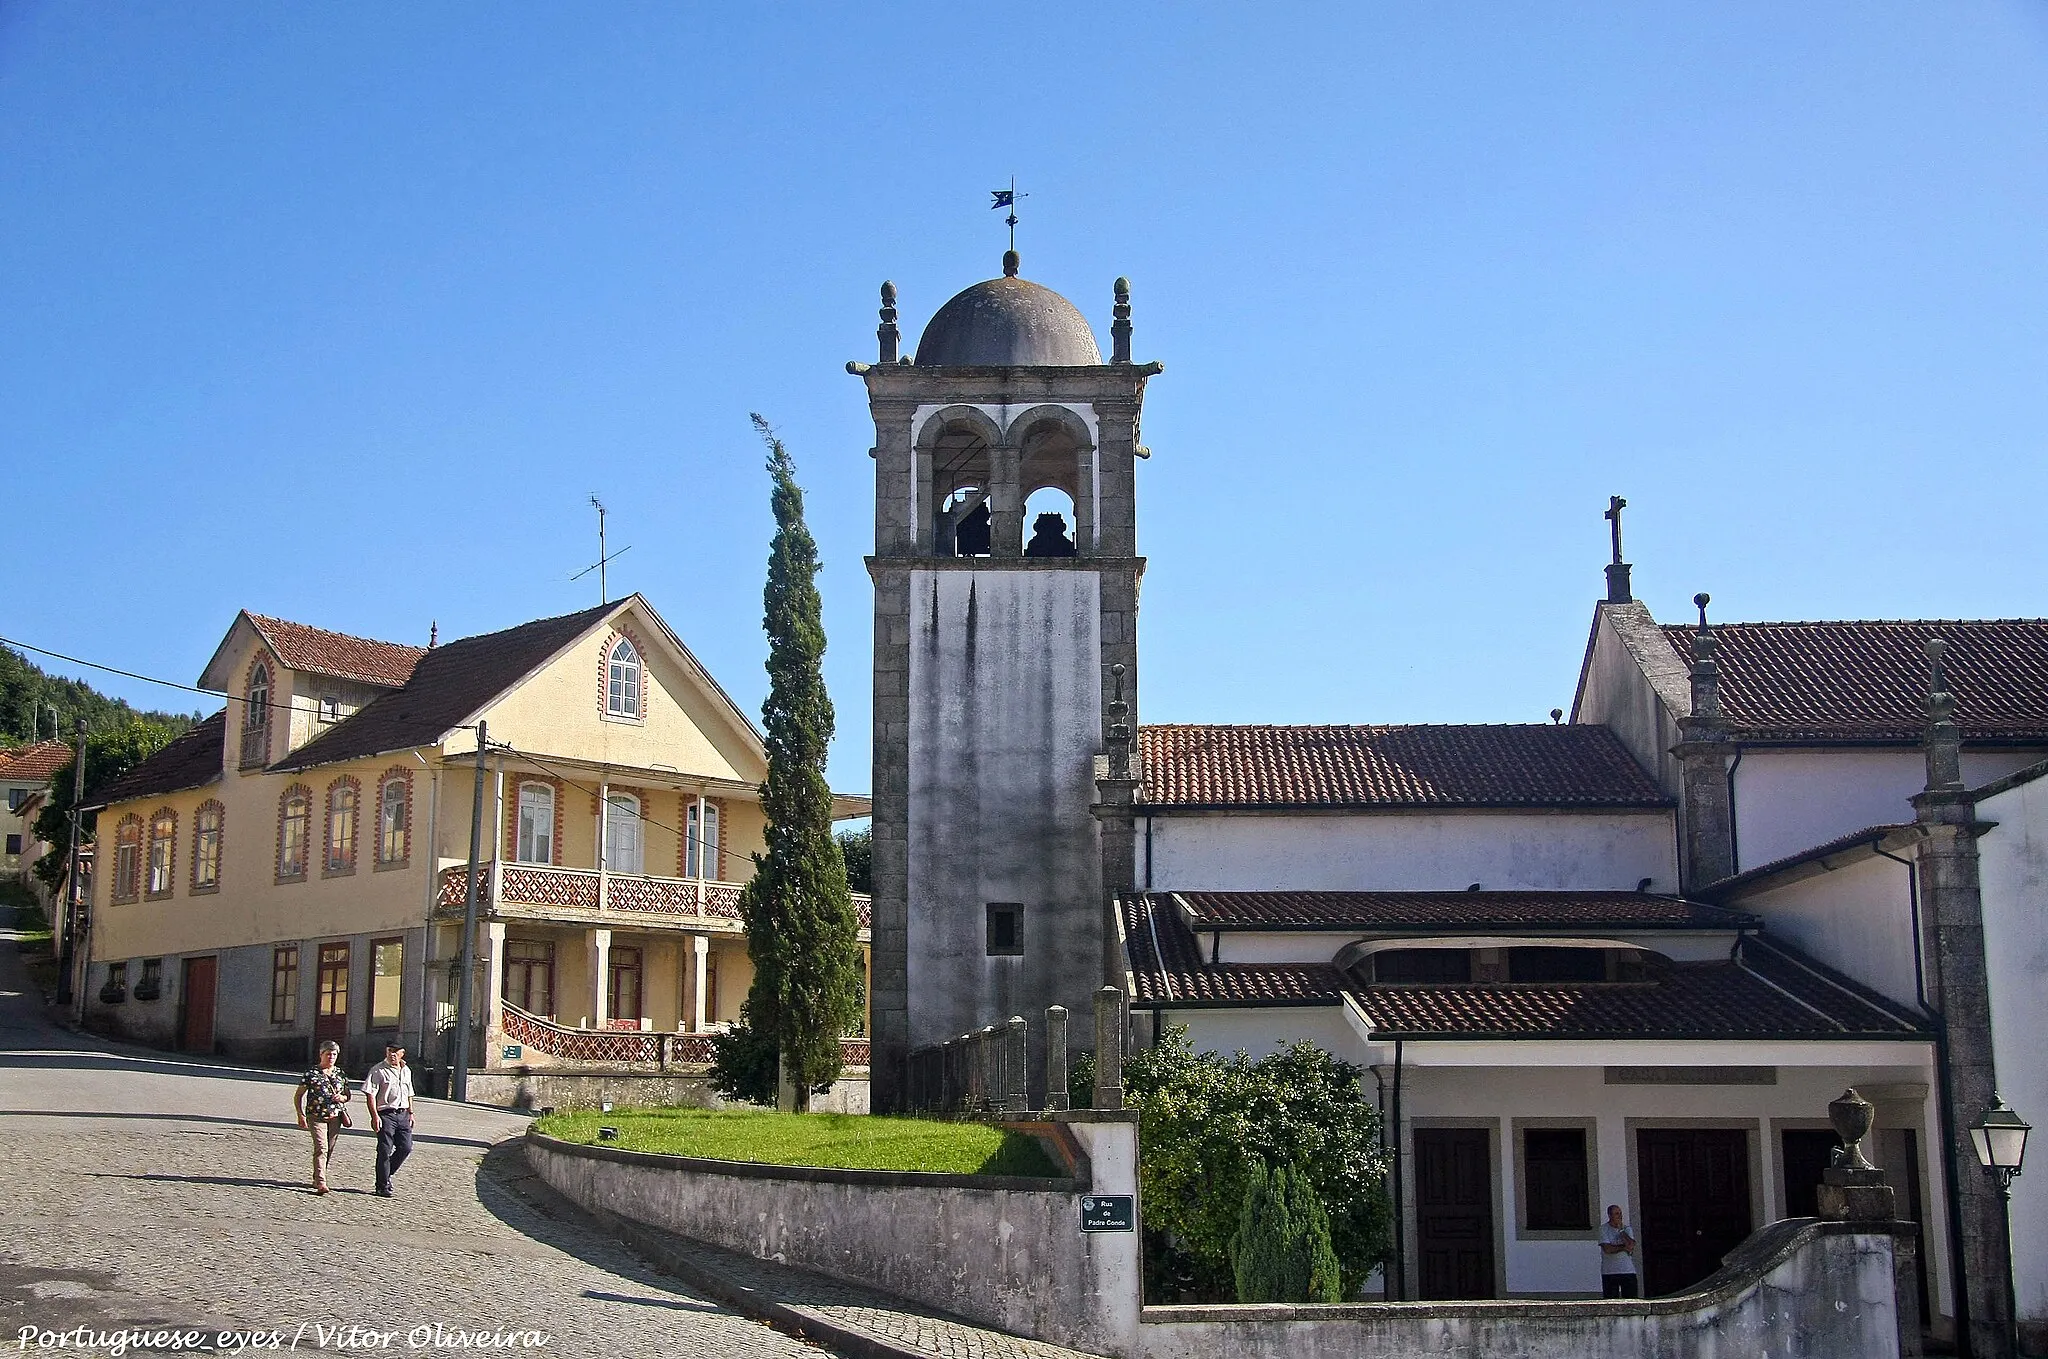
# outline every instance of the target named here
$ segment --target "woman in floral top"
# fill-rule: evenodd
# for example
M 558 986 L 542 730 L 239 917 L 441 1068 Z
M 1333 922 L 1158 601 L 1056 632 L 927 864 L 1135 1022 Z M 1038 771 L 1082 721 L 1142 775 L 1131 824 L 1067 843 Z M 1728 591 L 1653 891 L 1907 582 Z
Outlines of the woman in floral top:
M 293 1098 L 300 1129 L 310 1129 L 313 1143 L 313 1186 L 315 1194 L 324 1195 L 329 1192 L 325 1172 L 342 1128 L 347 1124 L 345 1111 L 350 1098 L 348 1078 L 338 1066 L 339 1045 L 331 1040 L 321 1043 L 318 1053 L 318 1065 L 303 1075 Z

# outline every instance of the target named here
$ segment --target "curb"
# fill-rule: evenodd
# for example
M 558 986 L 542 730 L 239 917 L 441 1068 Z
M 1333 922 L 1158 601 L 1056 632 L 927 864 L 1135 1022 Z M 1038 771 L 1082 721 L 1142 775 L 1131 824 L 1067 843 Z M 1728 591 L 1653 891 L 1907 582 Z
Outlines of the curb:
M 607 1227 L 660 1268 L 745 1315 L 764 1321 L 801 1339 L 828 1344 L 851 1359 L 933 1359 L 928 1351 L 903 1346 L 781 1303 L 714 1270 L 703 1269 L 681 1253 L 672 1249 L 659 1233 L 630 1220 L 598 1209 L 595 1214 Z

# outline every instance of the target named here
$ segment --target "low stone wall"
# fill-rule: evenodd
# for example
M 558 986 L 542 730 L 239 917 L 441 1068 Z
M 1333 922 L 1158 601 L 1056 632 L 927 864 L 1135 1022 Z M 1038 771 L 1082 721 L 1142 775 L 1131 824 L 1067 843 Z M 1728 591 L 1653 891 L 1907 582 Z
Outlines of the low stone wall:
M 521 1110 L 599 1108 L 606 1100 L 619 1106 L 675 1106 L 718 1109 L 735 1106 L 715 1094 L 705 1076 L 637 1071 L 572 1071 L 537 1069 L 492 1072 L 472 1071 L 467 1084 L 470 1101 Z M 816 1112 L 867 1114 L 869 1083 L 863 1078 L 842 1078 L 824 1095 L 813 1097 L 811 1108 Z
M 1140 1273 L 1136 1232 L 1081 1233 L 1079 1199 L 1083 1193 L 1135 1193 L 1135 1125 L 1128 1117 L 1080 1112 L 1056 1116 L 1059 1133 L 1074 1140 L 1076 1177 L 1056 1180 L 780 1167 L 649 1154 L 567 1143 L 530 1131 L 527 1156 L 543 1179 L 579 1205 L 753 1255 L 869 1284 L 984 1325 L 1098 1353 L 1125 1353 L 1138 1322 Z
M 1727 1258 L 1723 1268 L 1693 1292 L 1645 1301 L 1403 1303 L 1312 1306 L 1200 1306 L 1145 1309 L 1132 1359 L 1397 1359 L 1423 1354 L 1515 1359 L 1886 1359 L 1918 1351 L 1917 1324 L 1903 1349 L 1894 1287 L 1897 1232 L 1911 1240 L 1911 1224 L 1849 1223 L 1797 1219 L 1778 1222 L 1753 1236 Z

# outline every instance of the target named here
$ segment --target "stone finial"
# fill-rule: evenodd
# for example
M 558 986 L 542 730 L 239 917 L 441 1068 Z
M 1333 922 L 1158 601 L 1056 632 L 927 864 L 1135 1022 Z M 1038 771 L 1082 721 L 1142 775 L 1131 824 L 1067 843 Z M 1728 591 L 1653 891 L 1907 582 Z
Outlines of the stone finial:
M 1874 1106 L 1851 1087 L 1828 1106 L 1830 1122 L 1844 1146 L 1836 1153 L 1835 1165 L 1842 1169 L 1864 1171 L 1876 1169 L 1865 1156 L 1862 1145 L 1873 1124 Z
M 1104 1111 L 1124 1108 L 1124 1091 L 1122 1075 L 1122 1053 L 1124 1021 L 1123 994 L 1116 986 L 1105 985 L 1095 993 L 1096 1083 L 1093 1107 Z
M 1927 791 L 1957 791 L 1963 787 L 1960 769 L 1960 732 L 1954 720 L 1955 697 L 1949 688 L 1944 661 L 1949 643 L 1936 636 L 1925 643 L 1924 650 L 1929 662 L 1929 685 L 1926 703 L 1927 725 L 1924 740 L 1927 768 Z
M 1862 1141 L 1869 1135 L 1874 1119 L 1874 1107 L 1852 1088 L 1828 1106 L 1831 1125 L 1844 1144 L 1835 1154 L 1816 1191 L 1818 1217 L 1826 1220 L 1884 1222 L 1896 1217 L 1896 1195 L 1882 1171 L 1868 1160 L 1862 1149 Z
M 1554 725 L 1561 725 L 1564 713 L 1561 708 L 1554 707 L 1550 712 L 1550 717 Z
M 1046 1081 L 1045 1109 L 1053 1111 L 1065 1110 L 1069 1107 L 1068 1070 L 1068 1012 L 1063 1006 L 1053 1005 L 1045 1011 L 1046 1033 L 1045 1067 Z
M 430 623 L 429 651 L 436 648 L 438 639 L 438 622 L 436 620 Z
M 1718 727 L 1721 719 L 1718 688 L 1718 668 L 1717 659 L 1719 640 L 1710 629 L 1707 619 L 1707 607 L 1711 600 L 1709 593 L 1701 592 L 1692 597 L 1698 611 L 1698 623 L 1693 639 L 1693 662 L 1690 673 L 1692 693 L 1692 718 L 1696 723 Z
M 1121 364 L 1131 362 L 1131 350 L 1130 291 L 1128 278 L 1118 277 L 1114 284 L 1114 299 L 1112 333 L 1112 362 Z
M 1021 260 L 1018 252 L 1014 249 L 1005 250 L 1002 260 L 1003 273 L 1005 278 L 1013 278 L 1019 276 Z
M 1111 665 L 1113 688 L 1112 698 L 1106 708 L 1109 721 L 1106 735 L 1109 746 L 1112 777 L 1120 779 L 1130 778 L 1130 766 L 1132 731 L 1128 719 L 1130 706 L 1124 696 L 1125 667 L 1121 662 Z
M 897 291 L 892 281 L 885 281 L 881 286 L 880 324 L 878 328 L 878 362 L 888 364 L 897 362 L 900 338 L 897 320 Z

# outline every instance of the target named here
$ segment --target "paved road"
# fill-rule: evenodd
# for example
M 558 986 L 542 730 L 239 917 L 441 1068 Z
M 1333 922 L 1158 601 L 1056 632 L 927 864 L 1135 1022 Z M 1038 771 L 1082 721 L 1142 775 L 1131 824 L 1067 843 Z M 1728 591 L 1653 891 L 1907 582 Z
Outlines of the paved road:
M 390 1201 L 371 1194 L 375 1142 L 360 1129 L 346 1136 L 329 1174 L 338 1191 L 322 1199 L 309 1193 L 309 1138 L 291 1123 L 291 1078 L 86 1040 L 48 1024 L 28 987 L 11 934 L 0 917 L 0 1353 L 110 1354 L 109 1346 L 40 1348 L 23 1330 L 198 1329 L 213 1353 L 222 1330 L 276 1332 L 303 1352 L 431 1354 L 468 1350 L 452 1333 L 490 1332 L 514 1354 L 818 1359 L 826 1352 L 729 1311 L 650 1267 L 532 1179 L 510 1138 L 525 1122 L 508 1112 L 422 1101 L 417 1148 Z M 352 1325 L 392 1334 L 381 1344 L 345 1334 Z M 129 1353 L 174 1350 L 176 1346 L 131 1346 Z

